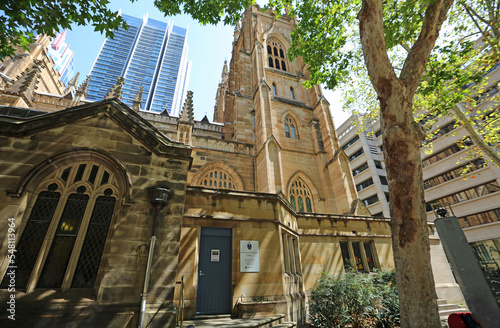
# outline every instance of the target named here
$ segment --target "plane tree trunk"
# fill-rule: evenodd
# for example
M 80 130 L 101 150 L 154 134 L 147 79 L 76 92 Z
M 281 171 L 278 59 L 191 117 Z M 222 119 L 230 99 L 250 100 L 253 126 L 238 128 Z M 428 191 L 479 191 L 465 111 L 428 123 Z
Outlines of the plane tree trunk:
M 400 303 L 401 319 L 401 327 L 441 327 L 437 304 L 437 299 L 430 261 L 430 252 L 428 228 L 426 216 L 420 153 L 420 145 L 425 135 L 423 128 L 413 120 L 413 100 L 415 92 L 420 82 L 431 51 L 438 36 L 440 29 L 453 0 L 440 0 L 430 1 L 426 10 L 421 31 L 419 37 L 409 52 L 400 75 L 396 75 L 388 56 L 385 42 L 383 24 L 383 0 L 363 0 L 362 8 L 359 14 L 361 40 L 365 64 L 371 81 L 377 93 L 380 104 L 382 134 L 386 169 L 388 176 L 393 250 Z

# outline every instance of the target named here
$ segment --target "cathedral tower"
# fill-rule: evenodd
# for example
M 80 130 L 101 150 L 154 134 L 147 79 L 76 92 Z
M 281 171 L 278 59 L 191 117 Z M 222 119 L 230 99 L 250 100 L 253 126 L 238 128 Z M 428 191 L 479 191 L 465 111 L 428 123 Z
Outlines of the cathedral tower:
M 227 90 L 224 102 L 219 100 L 217 104 L 217 117 L 223 116 L 225 139 L 254 145 L 255 153 L 255 192 L 283 193 L 297 212 L 312 212 L 340 214 L 349 212 L 354 201 L 357 197 L 346 156 L 340 148 L 335 131 L 329 106 L 319 86 L 308 89 L 303 88 L 303 82 L 307 80 L 309 75 L 305 65 L 301 58 L 290 60 L 288 54 L 291 42 L 291 35 L 295 22 L 292 18 L 286 15 L 277 18 L 272 11 L 263 13 L 257 5 L 247 10 L 240 27 L 236 27 L 234 36 L 233 49 L 228 78 L 225 85 L 224 72 L 222 87 Z M 302 192 L 309 196 L 302 197 Z

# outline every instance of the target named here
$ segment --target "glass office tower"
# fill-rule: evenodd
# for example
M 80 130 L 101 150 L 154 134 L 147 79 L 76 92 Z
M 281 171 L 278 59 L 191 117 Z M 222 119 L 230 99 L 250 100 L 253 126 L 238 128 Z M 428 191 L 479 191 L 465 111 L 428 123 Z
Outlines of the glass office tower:
M 96 101 L 103 99 L 116 82 L 116 78 L 121 76 L 125 77 L 125 84 L 123 88 L 122 101 L 130 107 L 141 86 L 144 87 L 142 102 L 142 110 L 161 112 L 166 108 L 171 115 L 178 116 L 188 87 L 191 63 L 187 59 L 187 29 L 175 26 L 170 22 L 163 22 L 148 18 L 147 13 L 142 19 L 122 14 L 122 16 L 129 26 L 127 31 L 121 29 L 115 32 L 115 39 L 107 38 L 104 42 L 91 70 L 91 77 L 87 99 Z

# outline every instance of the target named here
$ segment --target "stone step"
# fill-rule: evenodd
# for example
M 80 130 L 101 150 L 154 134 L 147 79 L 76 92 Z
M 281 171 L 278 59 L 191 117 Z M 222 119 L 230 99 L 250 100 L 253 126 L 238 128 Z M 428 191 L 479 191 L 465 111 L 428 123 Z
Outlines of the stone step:
M 437 304 L 440 305 L 447 304 L 447 303 L 446 299 L 437 299 Z
M 448 310 L 457 309 L 462 309 L 462 313 L 465 308 L 459 305 L 453 304 L 441 304 L 443 305 L 439 305 L 438 308 L 439 312 Z
M 284 322 L 282 323 L 271 327 L 274 328 L 291 328 L 296 327 L 296 324 L 291 322 Z
M 285 315 L 280 314 L 270 317 L 257 318 L 251 319 L 231 318 L 226 315 L 220 316 L 199 316 L 193 319 L 188 320 L 183 322 L 183 328 L 186 328 L 190 325 L 195 328 L 255 328 L 260 327 L 265 328 L 276 327 L 276 325 L 280 325 Z M 282 328 L 289 327 L 294 327 L 292 326 L 285 326 Z
M 226 319 L 230 319 L 232 315 L 228 314 L 221 314 L 219 315 L 198 315 L 191 319 L 192 320 L 213 320 Z

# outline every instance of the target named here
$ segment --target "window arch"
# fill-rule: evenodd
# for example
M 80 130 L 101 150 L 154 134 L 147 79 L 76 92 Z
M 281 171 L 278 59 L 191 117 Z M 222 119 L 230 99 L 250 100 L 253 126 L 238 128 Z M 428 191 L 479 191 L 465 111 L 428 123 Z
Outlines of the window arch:
M 298 212 L 302 212 L 313 213 L 313 205 L 311 192 L 309 188 L 305 182 L 301 178 L 297 178 L 290 186 L 289 195 L 291 205 L 294 210 Z
M 284 120 L 284 123 L 285 137 L 294 139 L 298 139 L 298 136 L 295 122 L 290 116 L 286 116 Z
M 272 90 L 274 95 L 277 95 L 277 87 L 275 83 L 273 83 L 272 86 Z
M 285 50 L 282 44 L 275 38 L 270 38 L 267 42 L 267 49 L 268 63 L 269 67 L 275 68 L 280 70 L 287 71 L 287 67 L 285 55 Z
M 235 190 L 236 186 L 233 177 L 229 173 L 222 169 L 216 168 L 206 173 L 204 177 L 201 180 L 201 186 L 210 188 L 225 189 L 231 189 Z
M 293 87 L 290 87 L 290 91 L 291 99 L 295 99 L 295 96 Z
M 57 168 L 41 179 L 38 185 L 34 187 L 32 199 L 28 201 L 33 204 L 29 212 L 26 223 L 16 247 L 17 251 L 14 260 L 17 267 L 16 278 L 16 287 L 21 289 L 46 288 L 91 288 L 95 285 L 109 228 L 115 209 L 116 201 L 120 195 L 118 184 L 119 178 L 115 175 L 116 170 L 94 161 L 88 160 L 63 164 L 56 163 Z M 0 288 L 7 288 L 10 279 L 6 274 L 0 284 Z
M 243 181 L 237 171 L 221 161 L 208 163 L 196 171 L 189 185 L 209 188 L 237 190 L 245 190 Z

